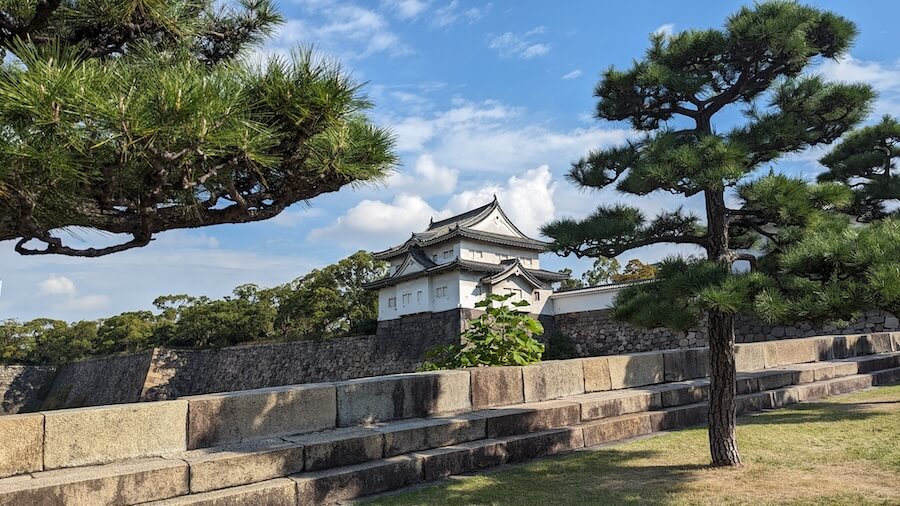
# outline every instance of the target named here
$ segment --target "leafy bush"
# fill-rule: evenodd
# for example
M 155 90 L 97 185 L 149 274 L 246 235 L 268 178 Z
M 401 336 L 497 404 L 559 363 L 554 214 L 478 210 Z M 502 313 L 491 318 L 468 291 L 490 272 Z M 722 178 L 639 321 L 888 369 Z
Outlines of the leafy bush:
M 485 312 L 477 318 L 469 321 L 471 327 L 462 335 L 464 343 L 433 349 L 426 354 L 426 359 L 420 370 L 434 370 L 482 366 L 524 365 L 539 362 L 544 352 L 544 345 L 533 337 L 543 333 L 543 327 L 540 322 L 515 308 L 529 305 L 526 301 L 522 301 L 506 303 L 512 295 L 488 294 L 485 300 L 476 303 L 476 308 L 483 308 Z
M 552 332 L 547 339 L 546 349 L 543 358 L 550 360 L 569 359 L 577 357 L 578 353 L 576 346 L 570 337 L 564 334 L 557 332 Z

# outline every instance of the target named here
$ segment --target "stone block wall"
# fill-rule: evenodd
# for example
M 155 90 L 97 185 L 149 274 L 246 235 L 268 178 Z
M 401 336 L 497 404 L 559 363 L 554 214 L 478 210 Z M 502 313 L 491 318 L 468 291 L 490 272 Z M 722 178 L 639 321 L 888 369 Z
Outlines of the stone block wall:
M 573 343 L 579 356 L 591 356 L 683 348 L 703 347 L 708 345 L 706 324 L 687 332 L 677 332 L 666 328 L 644 329 L 613 320 L 607 310 L 597 310 L 558 315 L 550 318 L 541 318 L 549 332 L 557 332 L 569 338 Z M 789 326 L 768 324 L 753 318 L 737 317 L 735 324 L 736 343 L 747 343 L 826 335 L 841 335 L 900 330 L 900 324 L 897 317 L 880 311 L 868 311 L 849 326 L 840 328 L 833 325 L 806 323 Z
M 34 411 L 40 408 L 42 402 L 51 388 L 57 369 L 53 366 L 5 365 L 0 367 L 0 415 L 6 415 Z
M 137 353 L 97 358 L 60 366 L 50 391 L 43 402 L 41 409 L 56 409 L 74 407 L 94 406 L 135 402 L 140 394 L 150 365 L 152 350 Z

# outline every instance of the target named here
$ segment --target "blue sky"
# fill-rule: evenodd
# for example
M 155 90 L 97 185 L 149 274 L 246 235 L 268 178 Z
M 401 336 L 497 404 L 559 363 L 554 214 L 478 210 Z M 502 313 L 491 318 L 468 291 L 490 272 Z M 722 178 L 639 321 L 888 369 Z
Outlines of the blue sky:
M 594 121 L 592 89 L 601 71 L 611 65 L 623 67 L 643 54 L 650 32 L 717 27 L 744 2 L 710 1 L 676 2 L 474 2 L 466 0 L 396 0 L 347 2 L 335 0 L 281 0 L 280 6 L 289 21 L 252 58 L 288 53 L 293 46 L 314 44 L 321 53 L 340 59 L 376 104 L 372 119 L 395 130 L 402 166 L 384 185 L 345 189 L 293 207 L 271 221 L 163 233 L 148 247 L 96 259 L 16 256 L 11 242 L 0 243 L 0 318 L 28 319 L 41 316 L 71 320 L 95 318 L 148 307 L 157 295 L 179 293 L 222 297 L 238 284 L 251 282 L 266 286 L 283 283 L 360 249 L 377 250 L 393 245 L 426 226 L 430 217 L 444 217 L 486 203 L 494 193 L 519 227 L 534 236 L 542 223 L 563 216 L 585 216 L 601 202 L 625 201 L 643 207 L 648 214 L 678 205 L 699 209 L 697 201 L 684 201 L 666 194 L 633 201 L 612 192 L 594 193 L 578 191 L 563 178 L 571 162 L 593 148 L 621 143 L 631 135 L 627 125 Z M 814 3 L 856 21 L 861 34 L 847 59 L 821 63 L 815 70 L 833 79 L 869 82 L 881 93 L 873 118 L 885 113 L 900 115 L 900 60 L 895 23 L 900 17 L 900 2 L 884 1 Z M 812 178 L 818 170 L 814 152 L 798 154 L 776 165 L 778 169 Z M 553 270 L 568 266 L 580 274 L 590 263 L 547 254 L 542 264 Z M 676 250 L 656 246 L 621 256 L 653 262 Z M 80 230 L 76 239 L 86 244 L 107 240 L 94 233 Z

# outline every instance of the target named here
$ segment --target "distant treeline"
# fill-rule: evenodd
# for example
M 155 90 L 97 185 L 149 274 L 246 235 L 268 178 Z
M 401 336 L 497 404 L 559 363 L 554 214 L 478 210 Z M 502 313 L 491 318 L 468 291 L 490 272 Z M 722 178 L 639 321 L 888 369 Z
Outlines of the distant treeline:
M 318 339 L 374 332 L 377 316 L 377 293 L 361 288 L 364 283 L 383 277 L 387 271 L 387 265 L 374 259 L 368 252 L 360 251 L 334 264 L 312 272 L 289 283 L 271 288 L 261 288 L 252 284 L 237 286 L 232 295 L 219 299 L 182 295 L 164 295 L 153 301 L 157 311 L 135 311 L 93 321 L 68 322 L 44 318 L 28 321 L 6 320 L 0 323 L 0 363 L 61 364 L 91 356 L 144 350 L 159 346 L 182 347 L 222 347 L 246 342 Z

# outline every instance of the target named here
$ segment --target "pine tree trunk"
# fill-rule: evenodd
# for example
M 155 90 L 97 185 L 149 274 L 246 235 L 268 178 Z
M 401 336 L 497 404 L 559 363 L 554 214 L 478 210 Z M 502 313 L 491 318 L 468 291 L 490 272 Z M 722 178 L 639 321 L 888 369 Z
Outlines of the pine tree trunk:
M 736 383 L 734 322 L 732 315 L 713 311 L 708 314 L 708 322 L 710 373 L 709 409 L 708 413 L 709 433 L 709 441 L 713 466 L 739 466 L 741 462 L 736 440 Z

